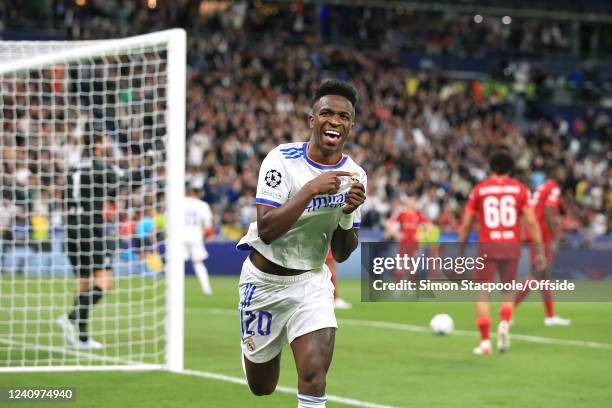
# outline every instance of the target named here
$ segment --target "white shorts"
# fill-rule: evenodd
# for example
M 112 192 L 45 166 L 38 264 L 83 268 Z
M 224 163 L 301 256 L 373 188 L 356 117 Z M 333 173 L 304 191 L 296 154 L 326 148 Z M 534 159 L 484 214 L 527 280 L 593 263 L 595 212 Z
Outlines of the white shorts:
M 197 262 L 205 261 L 208 257 L 208 253 L 203 243 L 198 243 L 184 242 L 184 260 L 191 260 Z
M 308 272 L 295 276 L 279 276 L 266 273 L 256 268 L 248 257 L 243 264 L 239 284 L 241 332 L 242 336 L 242 351 L 248 360 L 255 363 L 263 363 L 271 360 L 281 352 L 283 346 L 298 337 L 317 330 L 330 327 L 337 328 L 333 299 L 334 287 L 331 281 L 331 274 L 327 266 L 323 265 L 320 271 Z

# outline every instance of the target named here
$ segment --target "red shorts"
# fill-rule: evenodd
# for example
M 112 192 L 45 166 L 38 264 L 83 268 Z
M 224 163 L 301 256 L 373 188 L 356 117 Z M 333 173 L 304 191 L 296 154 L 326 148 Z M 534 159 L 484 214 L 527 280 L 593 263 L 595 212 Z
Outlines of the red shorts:
M 544 252 L 546 260 L 546 266 L 548 267 L 552 265 L 554 258 L 551 242 L 545 242 L 544 245 Z M 530 261 L 532 266 L 535 265 L 536 257 L 537 254 L 536 247 L 535 243 L 531 243 L 530 246 Z
M 516 279 L 518 268 L 518 258 L 512 259 L 489 259 L 484 262 L 484 268 L 480 270 L 475 269 L 472 278 L 473 281 L 478 282 L 489 282 L 491 283 L 495 281 L 495 272 L 498 270 L 501 282 L 505 283 L 509 283 Z
M 406 255 L 415 256 L 419 248 L 419 243 L 415 242 L 398 242 L 397 247 L 397 253 L 400 255 Z
M 502 260 L 515 259 L 519 259 L 521 254 L 521 242 L 480 242 L 478 245 L 478 256 L 487 258 L 488 259 Z

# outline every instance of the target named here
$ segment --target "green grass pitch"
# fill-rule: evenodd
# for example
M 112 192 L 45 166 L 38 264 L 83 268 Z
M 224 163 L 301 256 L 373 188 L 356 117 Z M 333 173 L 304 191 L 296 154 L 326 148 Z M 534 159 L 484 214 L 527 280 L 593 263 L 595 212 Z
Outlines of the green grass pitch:
M 538 301 L 526 302 L 517 309 L 512 333 L 535 336 L 533 341 L 515 338 L 509 351 L 503 355 L 475 356 L 470 352 L 478 341 L 474 320 L 474 305 L 466 303 L 360 303 L 360 285 L 358 280 L 340 280 L 341 295 L 354 304 L 353 310 L 337 312 L 339 323 L 333 362 L 329 373 L 327 387 L 328 394 L 395 407 L 608 407 L 612 396 L 612 308 L 609 303 L 557 303 L 558 314 L 573 320 L 571 327 L 543 327 L 543 305 Z M 56 403 L 34 402 L 2 403 L 3 406 L 30 407 L 196 407 L 297 407 L 295 395 L 279 392 L 267 397 L 253 397 L 245 386 L 207 378 L 153 371 L 144 372 L 0 373 L 0 387 L 75 387 L 77 402 Z M 201 295 L 197 281 L 193 277 L 186 280 L 185 369 L 242 377 L 239 342 L 239 319 L 237 311 L 237 277 L 213 277 L 212 283 L 215 294 L 210 299 Z M 435 336 L 412 326 L 426 326 L 435 313 L 449 313 L 460 333 L 445 337 Z M 7 319 L 20 318 L 9 309 L 16 306 L 7 297 L 8 281 L 1 281 L 0 290 L 0 337 L 6 337 Z M 283 352 L 280 386 L 296 387 L 296 375 L 291 350 L 287 347 Z M 536 341 L 541 338 L 603 343 L 608 346 L 597 348 L 565 344 L 543 344 Z M 155 344 L 145 344 L 143 350 L 154 354 Z M 122 337 L 121 327 L 130 322 L 125 319 L 116 324 Z M 53 313 L 41 312 L 40 318 L 51 318 Z M 103 304 L 94 314 L 93 319 L 105 308 Z M 383 325 L 375 322 L 392 322 L 398 325 Z M 328 401 L 328 407 L 344 405 Z M 0 361 L 8 357 L 0 351 Z M 144 291 L 134 297 L 149 295 Z

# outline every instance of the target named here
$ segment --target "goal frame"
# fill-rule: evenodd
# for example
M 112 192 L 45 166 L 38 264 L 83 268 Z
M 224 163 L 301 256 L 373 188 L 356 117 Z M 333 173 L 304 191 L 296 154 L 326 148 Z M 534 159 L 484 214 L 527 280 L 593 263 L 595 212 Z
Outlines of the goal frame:
M 186 32 L 182 29 L 172 29 L 131 37 L 106 41 L 81 42 L 80 46 L 55 53 L 19 59 L 0 63 L 0 75 L 34 68 L 38 69 L 48 67 L 54 64 L 78 61 L 84 58 L 89 58 L 127 50 L 136 46 L 167 44 L 167 62 L 166 151 L 167 155 L 166 166 L 166 256 L 165 275 L 166 293 L 165 312 L 165 364 L 149 364 L 100 356 L 91 353 L 46 346 L 31 345 L 43 351 L 69 353 L 108 363 L 103 365 L 29 366 L 0 367 L 0 373 L 10 372 L 109 371 L 167 370 L 173 372 L 181 372 L 184 367 L 184 268 L 182 250 L 181 228 L 183 224 L 183 207 L 185 172 L 186 80 Z

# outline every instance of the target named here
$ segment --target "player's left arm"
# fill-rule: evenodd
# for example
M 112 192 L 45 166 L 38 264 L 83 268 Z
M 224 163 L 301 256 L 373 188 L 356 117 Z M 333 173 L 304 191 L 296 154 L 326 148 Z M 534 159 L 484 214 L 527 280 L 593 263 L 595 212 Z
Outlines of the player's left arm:
M 557 226 L 555 222 L 555 207 L 550 205 L 546 205 L 545 207 L 545 211 L 544 213 L 547 226 L 552 235 L 553 240 L 556 240 L 558 235 Z
M 338 228 L 334 231 L 331 243 L 331 248 L 334 259 L 338 262 L 344 262 L 356 248 L 358 244 L 358 228 L 352 228 L 345 230 L 338 226 Z
M 427 228 L 431 226 L 433 223 L 432 221 L 420 212 L 419 213 L 419 227 L 423 227 Z
M 550 232 L 552 236 L 552 242 L 556 253 L 556 248 L 558 244 L 559 236 L 559 225 L 555 221 L 556 215 L 556 211 L 559 206 L 560 192 L 560 188 L 557 186 L 555 186 L 550 193 L 545 203 L 544 212 L 545 221 Z
M 354 215 L 360 215 L 360 211 L 359 207 L 364 203 L 366 198 L 365 191 L 365 186 L 360 182 L 354 182 L 351 186 L 347 194 L 346 203 L 342 209 L 343 214 L 340 223 L 334 232 L 332 237 L 331 246 L 332 254 L 337 262 L 344 262 L 356 248 L 358 244 L 358 228 L 355 227 L 354 219 Z M 348 225 L 343 224 L 348 223 Z
M 465 209 L 465 213 L 463 218 L 462 223 L 459 229 L 458 237 L 459 247 L 460 256 L 463 256 L 465 252 L 465 246 L 467 242 L 469 234 L 472 228 L 475 219 L 475 215 L 477 212 L 478 205 L 477 200 L 476 188 L 474 188 L 470 194 Z
M 104 182 L 107 186 L 107 198 L 109 202 L 113 202 L 118 205 L 120 200 L 127 198 L 130 183 L 133 180 L 132 175 L 125 171 L 115 164 L 107 166 L 105 171 L 106 173 Z
M 526 225 L 533 240 L 536 250 L 536 266 L 540 271 L 546 269 L 546 260 L 543 246 L 542 241 L 542 236 L 540 228 L 536 218 L 535 213 L 532 207 L 526 207 L 522 209 L 525 217 Z

